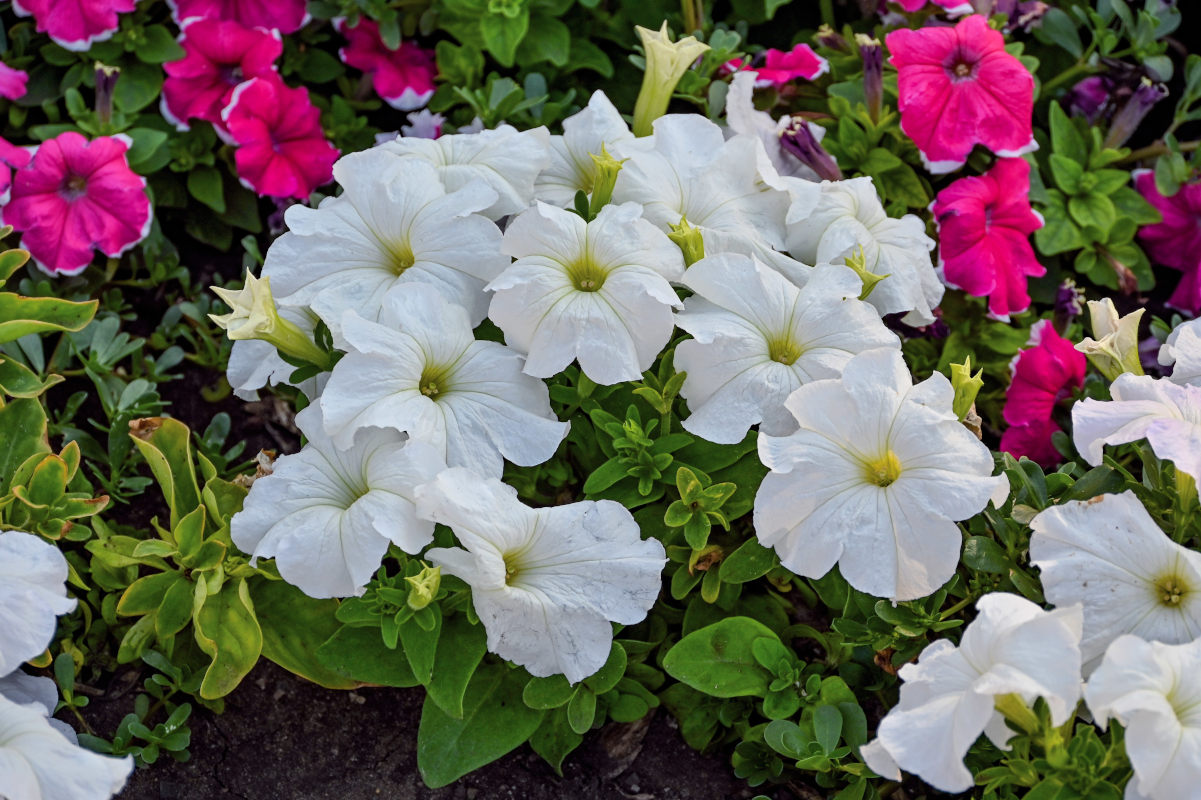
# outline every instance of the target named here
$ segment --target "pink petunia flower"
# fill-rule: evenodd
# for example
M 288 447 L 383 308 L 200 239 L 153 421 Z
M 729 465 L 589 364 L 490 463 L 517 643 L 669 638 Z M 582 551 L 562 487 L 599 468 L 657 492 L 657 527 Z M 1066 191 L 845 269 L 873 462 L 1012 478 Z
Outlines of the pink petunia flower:
M 945 10 L 952 16 L 958 16 L 973 13 L 974 10 L 971 3 L 966 0 L 928 0 Z M 923 9 L 927 4 L 927 0 L 891 0 L 907 12 L 913 12 Z
M 0 207 L 9 201 L 12 178 L 12 170 L 21 168 L 27 165 L 32 157 L 30 150 L 26 148 L 17 146 L 0 137 L 0 161 L 4 166 L 0 167 Z
M 18 70 L 0 62 L 0 96 L 12 100 L 17 99 L 25 95 L 27 90 L 28 74 L 22 70 Z
M 1009 314 L 1022 312 L 1030 306 L 1026 278 L 1043 276 L 1047 271 L 1037 260 L 1028 237 L 1043 225 L 1043 220 L 1031 207 L 1029 201 L 1029 164 L 1022 158 L 1002 158 L 983 176 L 961 178 L 940 192 L 931 207 L 940 231 L 940 258 L 945 283 L 975 296 L 989 296 L 989 313 L 998 318 L 1008 318 Z
M 34 16 L 37 31 L 47 33 L 51 39 L 64 48 L 73 51 L 86 51 L 93 43 L 109 39 L 119 26 L 118 14 L 135 10 L 137 0 L 13 0 L 13 11 L 19 16 Z
M 1045 467 L 1051 467 L 1063 460 L 1052 444 L 1051 437 L 1060 427 L 1053 417 L 1058 404 L 1083 385 L 1087 364 L 1085 356 L 1074 348 L 1073 343 L 1057 334 L 1050 320 L 1041 320 L 1032 327 L 1029 347 L 1018 354 L 1011 364 L 1012 381 L 1007 391 L 1003 417 L 1009 426 L 1002 435 L 1000 449 L 1018 457 L 1025 456 Z
M 221 20 L 235 21 L 248 28 L 261 28 L 278 30 L 282 34 L 292 33 L 302 27 L 309 19 L 306 7 L 306 0 L 167 0 L 175 20 L 181 27 L 184 21 L 194 17 Z
M 1003 35 L 989 27 L 985 17 L 971 14 L 952 27 L 929 27 L 916 30 L 902 29 L 887 34 L 886 43 L 892 55 L 890 61 L 898 70 L 898 106 L 901 113 L 901 128 L 917 145 L 928 170 L 935 174 L 947 173 L 963 165 L 975 144 L 981 144 L 1001 156 L 1017 156 L 1038 148 L 1032 136 L 1033 77 L 1018 59 L 1005 51 Z
M 274 62 L 282 54 L 282 43 L 276 33 L 262 29 L 249 29 L 234 21 L 198 18 L 187 21 L 178 41 L 187 54 L 183 59 L 163 65 L 168 76 L 163 85 L 161 104 L 162 115 L 182 130 L 188 129 L 187 120 L 197 118 L 211 122 L 223 133 L 221 111 L 229 103 L 236 85 L 252 78 L 274 75 Z
M 320 122 L 320 111 L 310 103 L 306 88 L 288 88 L 277 76 L 251 79 L 238 86 L 222 115 L 229 135 L 238 146 L 235 152 L 235 162 L 241 182 L 260 195 L 306 199 L 316 188 L 332 179 L 332 167 L 340 152 L 325 138 Z
M 812 81 L 829 71 L 828 61 L 819 55 L 807 44 L 796 44 L 789 52 L 772 49 L 766 51 L 764 64 L 760 66 L 752 66 L 739 59 L 733 59 L 725 63 L 721 69 L 724 74 L 731 74 L 746 68 L 757 72 L 755 83 L 756 88 L 764 88 L 768 86 L 783 86 L 798 78 L 802 78 Z
M 340 57 L 347 65 L 371 74 L 376 92 L 392 107 L 405 112 L 424 107 L 435 91 L 434 80 L 438 73 L 432 52 L 405 41 L 395 50 L 391 50 L 383 43 L 377 22 L 362 17 L 354 27 L 349 27 L 344 19 L 338 21 L 337 28 L 347 40 L 347 46 L 339 50 Z
M 115 258 L 148 235 L 152 220 L 151 205 L 145 191 L 145 179 L 131 171 L 125 155 L 131 141 L 126 136 L 98 137 L 90 141 L 77 132 L 65 132 L 39 145 L 29 163 L 15 172 L 9 201 L 0 212 L 4 223 L 23 233 L 21 246 L 30 251 L 38 266 L 51 275 L 80 273 L 92 261 L 94 248 Z
M 1162 214 L 1163 222 L 1142 227 L 1138 235 L 1152 260 L 1167 267 L 1182 272 L 1183 276 L 1168 301 L 1169 305 L 1196 315 L 1201 314 L 1201 183 L 1184 184 L 1174 196 L 1166 197 L 1160 194 L 1155 184 L 1153 173 L 1149 170 L 1136 170 L 1134 176 L 1136 189 Z

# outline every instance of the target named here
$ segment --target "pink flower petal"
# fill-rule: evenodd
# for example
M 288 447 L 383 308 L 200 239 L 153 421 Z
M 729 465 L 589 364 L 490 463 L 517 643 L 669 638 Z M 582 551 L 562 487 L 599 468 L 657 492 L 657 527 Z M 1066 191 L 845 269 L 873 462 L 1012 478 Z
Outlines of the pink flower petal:
M 1194 315 L 1201 313 L 1201 183 L 1186 184 L 1173 197 L 1165 197 L 1158 192 L 1152 171 L 1140 170 L 1135 172 L 1135 187 L 1163 216 L 1162 222 L 1142 227 L 1138 235 L 1152 261 L 1184 273 L 1168 302 L 1171 306 L 1188 311 Z
M 316 188 L 332 179 L 332 167 L 340 152 L 325 139 L 320 123 L 320 111 L 312 105 L 304 88 L 288 88 L 277 76 L 253 79 L 238 86 L 222 116 L 232 140 L 239 146 L 235 152 L 235 161 L 239 176 L 246 185 L 260 195 L 306 199 Z
M 167 0 L 176 22 L 180 24 L 185 20 L 195 17 L 238 22 L 245 27 L 254 28 L 274 29 L 284 34 L 291 33 L 302 27 L 308 20 L 306 0 Z
M 1041 320 L 1032 327 L 1030 346 L 1019 353 L 1011 365 L 1013 377 L 1007 392 L 1003 418 L 1010 427 L 1002 435 L 1001 449 L 1017 457 L 1025 456 L 1045 467 L 1055 466 L 1061 459 L 1051 443 L 1051 434 L 1060 429 L 1053 416 L 1057 403 L 1070 397 L 1072 391 L 1083 385 L 1087 364 L 1085 356 L 1074 348 L 1071 342 L 1058 335 L 1049 320 Z
M 0 62 L 0 96 L 12 100 L 17 99 L 25 95 L 27 90 L 28 74 L 24 71 L 12 68 Z
M 119 26 L 118 14 L 135 10 L 137 0 L 13 0 L 13 11 L 19 16 L 34 16 L 37 31 L 46 33 L 60 46 L 73 51 L 85 51 L 95 42 L 108 39 Z
M 147 235 L 152 219 L 150 202 L 145 192 L 145 180 L 130 170 L 125 156 L 129 141 L 124 137 L 98 137 L 90 142 L 77 132 L 66 132 L 41 144 L 27 165 L 17 170 L 13 182 L 11 199 L 2 210 L 3 222 L 23 232 L 22 245 L 29 250 L 41 268 L 51 274 L 76 274 L 91 262 L 94 248 L 110 256 L 120 255 Z
M 395 51 L 388 49 L 383 42 L 376 22 L 363 18 L 353 27 L 348 27 L 343 19 L 337 27 L 347 40 L 347 45 L 338 52 L 347 65 L 371 74 L 376 93 L 393 107 L 403 111 L 410 111 L 423 107 L 434 93 L 437 70 L 432 52 L 406 41 Z

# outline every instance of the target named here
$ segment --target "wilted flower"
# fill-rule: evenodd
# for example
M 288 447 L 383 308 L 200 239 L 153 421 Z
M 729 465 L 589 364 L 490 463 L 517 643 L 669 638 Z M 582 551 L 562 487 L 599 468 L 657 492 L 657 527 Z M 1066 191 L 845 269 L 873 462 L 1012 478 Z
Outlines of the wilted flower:
M 28 75 L 25 71 L 12 68 L 6 64 L 0 63 L 0 96 L 12 100 L 18 99 L 24 96 L 27 90 Z
M 940 192 L 931 208 L 940 231 L 939 256 L 945 283 L 975 296 L 988 296 L 990 314 L 1006 320 L 1010 314 L 1025 311 L 1030 304 L 1026 278 L 1042 276 L 1047 270 L 1037 260 L 1029 240 L 1030 234 L 1043 226 L 1043 219 L 1031 209 L 1029 198 L 1029 164 L 1022 158 L 1001 158 L 985 175 L 961 178 Z
M 80 52 L 88 50 L 93 43 L 109 39 L 119 26 L 118 14 L 135 11 L 136 0 L 13 0 L 13 10 L 19 17 L 34 16 L 37 31 L 47 33 L 52 40 L 65 49 Z
M 756 110 L 753 99 L 755 74 L 752 70 L 735 73 L 730 83 L 725 105 L 725 112 L 728 129 L 735 133 L 759 138 L 772 167 L 782 176 L 794 176 L 809 180 L 820 180 L 821 176 L 807 163 L 802 161 L 795 152 L 785 151 L 783 137 L 787 134 L 802 135 L 794 126 L 804 125 L 808 134 L 819 143 L 825 133 L 825 128 L 789 116 L 773 119 L 768 112 Z M 818 144 L 818 148 L 829 157 Z
M 337 160 L 339 152 L 325 137 L 320 121 L 320 111 L 310 103 L 306 88 L 288 88 L 280 79 L 258 77 L 238 85 L 221 115 L 230 137 L 237 145 L 234 156 L 239 178 L 244 185 L 261 195 L 307 200 L 317 187 L 332 180 L 332 164 Z
M 1061 429 L 1054 415 L 1058 406 L 1071 398 L 1073 391 L 1083 386 L 1087 365 L 1084 356 L 1076 350 L 1071 342 L 1058 335 L 1050 320 L 1039 320 L 1032 328 L 1028 347 L 1019 352 L 1010 365 L 1012 380 L 1007 390 L 1003 418 L 1009 427 L 1002 434 L 1000 449 L 1017 457 L 1025 456 L 1045 467 L 1052 467 L 1063 459 L 1052 444 L 1052 435 Z
M 901 113 L 901 129 L 915 142 L 928 169 L 937 174 L 951 171 L 963 165 L 975 144 L 982 144 L 1000 156 L 1017 156 L 1037 148 L 1032 135 L 1033 77 L 1017 58 L 1006 51 L 1004 37 L 989 27 L 986 17 L 974 14 L 961 20 L 954 28 L 927 27 L 916 30 L 899 29 L 886 36 L 892 64 L 898 69 L 898 106 Z
M 1102 146 L 1108 148 L 1117 148 L 1122 146 L 1135 132 L 1145 116 L 1156 103 L 1168 96 L 1168 90 L 1164 84 L 1154 82 L 1145 77 L 1124 104 L 1114 115 Z
M 1112 401 L 1101 401 L 1086 397 L 1072 407 L 1073 437 L 1077 448 L 1090 465 L 1099 465 L 1103 458 L 1103 445 L 1123 444 L 1146 438 L 1157 458 L 1174 461 L 1177 470 L 1201 480 L 1201 387 L 1175 384 L 1168 380 L 1127 373 L 1119 376 L 1110 386 Z
M 1173 369 L 1169 379 L 1174 383 L 1191 385 L 1201 387 L 1201 320 L 1191 320 L 1180 325 L 1172 331 L 1159 351 L 1158 360 L 1161 365 L 1172 365 Z
M 576 214 L 540 202 L 507 225 L 501 251 L 517 260 L 486 287 L 495 293 L 489 309 L 489 317 L 502 329 L 509 345 L 527 354 L 525 374 L 550 378 L 578 358 L 582 372 L 602 386 L 639 378 L 667 343 L 674 327 L 671 308 L 681 305 L 669 282 L 681 279 L 685 270 L 680 250 L 665 235 L 640 216 L 642 209 L 635 203 L 605 206 L 594 220 L 586 222 Z
M 145 191 L 145 179 L 131 171 L 125 155 L 130 143 L 126 136 L 98 137 L 90 142 L 77 132 L 67 131 L 39 145 L 30 163 L 15 172 L 9 201 L 0 212 L 4 223 L 23 233 L 21 244 L 47 274 L 77 275 L 91 263 L 94 248 L 111 257 L 120 255 L 147 236 L 152 222 L 151 205 Z
M 1125 796 L 1162 800 L 1174 800 L 1194 795 L 1201 770 L 1201 682 L 1195 678 L 1201 670 L 1201 639 L 1175 645 L 1144 641 L 1137 636 L 1127 635 L 1114 640 L 1106 652 L 1102 664 L 1092 674 L 1085 691 L 1085 699 L 1098 724 L 1104 729 L 1110 719 L 1116 719 L 1125 726 L 1125 749 L 1135 772 Z
M 911 325 L 925 325 L 934 322 L 933 309 L 941 299 L 944 289 L 934 270 L 929 253 L 935 243 L 925 235 L 925 224 L 914 214 L 896 220 L 887 216 L 870 178 L 865 177 L 833 182 L 824 180 L 820 185 L 820 197 L 812 211 L 803 215 L 793 212 L 788 225 L 787 250 L 803 263 L 842 263 L 862 249 L 866 270 L 874 274 L 890 276 L 878 284 L 867 299 L 883 315 L 907 311 L 904 322 Z
M 838 562 L 842 575 L 855 588 L 875 596 L 902 600 L 928 596 L 951 578 L 959 559 L 961 535 L 955 521 L 967 519 L 1007 492 L 1007 478 L 991 476 L 994 462 L 988 449 L 962 425 L 952 409 L 954 389 L 940 372 L 915 387 L 898 349 L 877 349 L 855 355 L 844 367 L 841 379 L 816 381 L 801 386 L 787 398 L 786 407 L 797 419 L 800 430 L 786 437 L 759 436 L 759 459 L 772 470 L 764 479 L 755 498 L 754 525 L 759 542 L 775 549 L 785 567 L 802 576 L 820 578 Z
M 564 675 L 573 684 L 600 670 L 610 654 L 613 636 L 611 622 L 629 625 L 641 622 L 658 597 L 665 558 L 663 546 L 655 539 L 640 540 L 639 527 L 628 510 L 614 501 L 587 501 L 536 509 L 521 504 L 514 489 L 493 478 L 484 478 L 464 469 L 449 469 L 417 490 L 418 512 L 426 518 L 451 527 L 463 548 L 434 548 L 426 554 L 432 562 L 472 586 L 472 602 L 487 634 L 489 650 L 524 667 L 534 676 Z
M 874 772 L 899 781 L 899 767 L 918 776 L 935 788 L 948 792 L 966 792 L 976 781 L 962 760 L 982 733 L 1003 750 L 1012 735 L 996 705 L 1009 695 L 1026 706 L 1041 696 L 1048 704 L 1052 725 L 1062 725 L 1073 716 L 1081 693 L 1080 668 L 1081 610 L 1078 606 L 1047 611 L 1017 595 L 994 591 L 976 601 L 978 616 L 966 628 L 958 648 L 946 639 L 933 642 L 922 651 L 917 662 L 903 665 L 898 673 L 903 682 L 899 702 L 879 724 L 878 738 L 863 748 L 864 759 Z
M 1114 639 L 1123 634 L 1134 634 L 1142 638 L 1172 644 L 1190 642 L 1201 636 L 1201 555 L 1172 541 L 1156 524 L 1133 492 L 1127 491 L 1117 495 L 1101 495 L 1086 501 L 1072 501 L 1044 510 L 1031 520 L 1030 560 L 1038 569 L 1046 599 L 1058 607 L 1083 604 L 1084 634 L 1081 645 L 1086 675 Z
M 810 381 L 839 377 L 843 367 L 856 353 L 875 348 L 900 346 L 897 337 L 884 326 L 874 308 L 857 299 L 863 284 L 848 268 L 828 265 L 817 268 L 801 289 L 751 256 L 724 254 L 703 259 L 689 268 L 681 282 L 694 292 L 675 322 L 695 337 L 676 345 L 675 368 L 687 374 L 681 392 L 692 414 L 682 423 L 685 429 L 710 441 L 729 444 L 740 442 L 754 423 L 767 435 L 782 436 L 797 430 L 797 421 L 785 407 L 785 399 L 798 387 Z
M 56 617 L 74 610 L 77 601 L 68 597 L 65 584 L 68 574 L 68 565 L 58 548 L 29 533 L 10 531 L 0 533 L 0 676 L 9 674 L 23 662 L 41 655 L 54 636 L 57 624 Z M 0 732 L 0 749 L 4 735 Z M 0 792 L 6 787 L 0 781 Z
M 450 466 L 468 466 L 481 475 L 501 475 L 504 456 L 519 466 L 536 466 L 553 456 L 569 425 L 558 421 L 550 408 L 546 383 L 522 373 L 523 357 L 516 351 L 493 341 L 475 341 L 465 309 L 446 301 L 435 289 L 417 283 L 393 288 L 385 297 L 378 322 L 369 321 L 348 310 L 341 320 L 341 331 L 349 352 L 337 363 L 320 399 L 326 430 L 338 447 L 350 447 L 359 428 L 373 427 L 398 430 L 434 446 Z
M 634 26 L 643 46 L 645 58 L 645 70 L 634 113 L 633 133 L 637 136 L 645 136 L 651 133 L 653 122 L 665 113 L 675 88 L 685 72 L 710 47 L 690 35 L 672 43 L 665 19 L 660 30 L 655 31 L 639 26 Z
M 245 28 L 237 22 L 200 18 L 187 20 L 178 39 L 186 54 L 182 59 L 164 64 L 163 68 L 167 75 L 163 85 L 161 104 L 162 115 L 181 129 L 187 129 L 189 118 L 199 118 L 212 123 L 225 136 L 220 112 L 229 104 L 236 86 L 245 81 L 258 77 L 274 77 L 275 62 L 281 55 L 283 46 L 277 34 L 261 29 Z
M 561 207 L 571 206 L 577 192 L 582 191 L 587 195 L 592 195 L 597 176 L 597 165 L 594 158 L 613 151 L 616 145 L 634 138 L 620 114 L 602 91 L 596 91 L 592 95 L 586 107 L 563 121 L 564 134 L 550 137 L 550 163 L 539 175 L 535 184 L 536 198 Z
M 791 155 L 800 164 L 805 166 L 819 179 L 824 180 L 837 181 L 842 179 L 842 173 L 836 161 L 820 143 L 820 139 L 815 135 L 815 131 L 823 129 L 799 117 L 791 117 L 778 134 L 779 146 L 783 151 Z
M 167 0 L 177 24 L 194 17 L 235 21 L 248 28 L 276 29 L 283 34 L 291 33 L 303 26 L 308 19 L 306 0 Z
M 345 64 L 370 74 L 376 91 L 391 107 L 404 111 L 411 111 L 425 106 L 435 91 L 434 80 L 438 74 L 432 52 L 407 41 L 402 42 L 396 50 L 389 49 L 381 38 L 378 23 L 362 16 L 354 27 L 348 26 L 344 18 L 337 21 L 336 28 L 347 39 L 347 45 L 338 52 Z
M 446 465 L 435 448 L 391 430 L 373 430 L 356 437 L 348 448 L 337 448 L 325 433 L 319 407 L 314 403 L 296 415 L 296 422 L 308 441 L 300 453 L 278 457 L 271 473 L 255 480 L 241 510 L 231 520 L 230 534 L 235 545 L 255 559 L 274 557 L 281 577 L 313 598 L 342 597 L 360 594 L 380 565 L 390 543 L 414 555 L 433 540 L 433 524 L 415 514 L 414 487 L 433 479 Z
M 386 291 L 395 285 L 419 282 L 433 287 L 448 300 L 467 309 L 473 327 L 486 317 L 488 298 L 483 286 L 511 263 L 500 251 L 501 233 L 495 224 L 478 213 L 495 203 L 496 194 L 480 182 L 447 193 L 434 167 L 422 159 L 397 157 L 378 147 L 341 158 L 332 171 L 343 191 L 338 197 L 325 199 L 317 209 L 295 204 L 284 215 L 290 230 L 270 245 L 263 270 L 284 303 L 309 306 L 321 297 L 321 313 L 335 332 L 345 309 L 352 309 L 365 319 L 376 320 Z
M 1134 174 L 1135 186 L 1145 199 L 1161 213 L 1164 221 L 1143 227 L 1139 230 L 1139 237 L 1152 261 L 1183 273 L 1182 278 L 1167 302 L 1171 305 L 1195 315 L 1201 312 L 1201 182 L 1182 185 L 1174 196 L 1164 197 L 1157 189 L 1153 173 L 1149 170 L 1136 170 Z
M 1126 371 L 1140 376 L 1143 372 L 1139 357 L 1138 325 L 1144 309 L 1140 308 L 1120 318 L 1111 298 L 1105 298 L 1100 301 L 1087 301 L 1093 333 L 1096 339 L 1086 338 L 1076 345 L 1076 349 L 1085 354 L 1095 367 L 1110 381 Z

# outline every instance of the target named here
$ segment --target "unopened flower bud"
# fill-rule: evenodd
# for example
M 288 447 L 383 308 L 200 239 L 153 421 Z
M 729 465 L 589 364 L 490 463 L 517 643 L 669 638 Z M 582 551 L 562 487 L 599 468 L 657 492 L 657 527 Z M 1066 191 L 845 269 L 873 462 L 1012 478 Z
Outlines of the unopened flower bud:
M 600 209 L 611 201 L 613 190 L 619 173 L 626 159 L 619 160 L 610 155 L 602 143 L 600 154 L 589 153 L 595 169 L 592 191 L 589 206 L 590 215 L 594 217 L 599 213 Z
M 1104 148 L 1116 148 L 1122 146 L 1134 133 L 1150 109 L 1168 94 L 1167 88 L 1161 83 L 1154 83 L 1149 79 L 1144 77 L 1139 85 L 1120 110 L 1115 113 L 1108 133 L 1103 143 Z
M 793 117 L 789 125 L 780 132 L 780 140 L 782 149 L 798 159 L 802 163 L 814 171 L 821 179 L 834 181 L 842 179 L 842 173 L 836 161 L 822 146 L 813 134 L 807 121 L 799 117 Z
M 670 225 L 671 231 L 667 236 L 681 249 L 686 267 L 690 266 L 705 257 L 703 238 L 700 230 L 691 226 L 685 217 L 682 217 L 679 224 Z
M 1093 365 L 1110 381 L 1127 372 L 1137 375 L 1144 374 L 1139 356 L 1138 339 L 1138 327 L 1144 308 L 1123 317 L 1119 316 L 1111 298 L 1100 301 L 1087 301 L 1090 315 L 1094 338 L 1086 338 L 1074 347 L 1085 354 Z
M 889 277 L 891 273 L 881 275 L 871 272 L 866 265 L 866 257 L 862 247 L 859 247 L 856 253 L 845 257 L 845 265 L 854 271 L 862 281 L 863 288 L 859 300 L 866 300 L 878 283 Z
M 423 564 L 423 570 L 415 576 L 406 577 L 405 581 L 411 586 L 407 601 L 407 605 L 415 611 L 425 608 L 433 602 L 436 597 L 440 587 L 441 575 L 441 570 L 440 566 L 431 567 Z
M 683 75 L 689 68 L 710 47 L 690 35 L 674 43 L 671 40 L 665 20 L 658 32 L 639 26 L 634 26 L 642 43 L 645 55 L 645 70 L 642 84 L 634 109 L 633 133 L 637 136 L 646 136 L 652 134 L 652 122 L 665 114 L 673 92 Z
M 111 122 L 113 107 L 113 95 L 116 83 L 120 75 L 120 68 L 103 64 L 97 60 L 95 64 L 95 109 L 97 117 L 103 125 L 107 125 Z
M 972 376 L 971 367 L 971 359 L 968 355 L 962 364 L 950 364 L 952 386 L 954 391 L 953 410 L 961 421 L 965 420 L 971 411 L 979 391 L 983 387 L 982 369 Z
M 863 86 L 866 106 L 873 122 L 878 122 L 882 108 L 883 90 L 883 50 L 879 40 L 864 34 L 856 34 L 855 38 L 863 64 Z
M 850 52 L 850 47 L 846 39 L 829 25 L 823 23 L 818 30 L 815 39 L 819 46 L 844 52 Z
M 269 342 L 282 352 L 295 358 L 326 368 L 330 367 L 330 355 L 317 346 L 297 325 L 279 316 L 271 291 L 268 277 L 258 279 L 248 271 L 243 289 L 236 291 L 215 287 L 210 288 L 233 310 L 225 315 L 208 314 L 211 320 L 226 331 L 229 338 L 233 341 L 255 339 Z

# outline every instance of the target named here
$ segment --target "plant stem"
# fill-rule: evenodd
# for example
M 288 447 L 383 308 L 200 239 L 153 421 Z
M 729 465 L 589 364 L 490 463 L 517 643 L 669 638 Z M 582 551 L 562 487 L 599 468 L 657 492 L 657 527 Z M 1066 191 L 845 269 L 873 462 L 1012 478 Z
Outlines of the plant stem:
M 1082 77 L 1100 72 L 1100 68 L 1078 61 L 1074 66 L 1069 68 L 1042 85 L 1041 94 L 1045 96 L 1061 86 L 1069 84 Z
M 704 5 L 703 0 L 682 0 L 682 13 L 685 29 L 684 33 L 689 34 L 703 30 L 704 24 Z
M 940 614 L 940 619 L 944 620 L 948 618 L 964 608 L 976 599 L 969 595 L 969 596 L 956 603 L 945 611 Z
M 1116 163 L 1120 164 L 1133 163 L 1144 159 L 1167 154 L 1172 151 L 1164 142 L 1160 141 L 1134 151 Z M 1201 139 L 1177 144 L 1177 149 L 1182 152 L 1189 152 L 1197 150 L 1201 145 Z
M 833 7 L 833 0 L 820 0 L 820 11 L 822 20 L 824 24 L 830 26 L 831 28 L 835 27 L 835 19 Z

